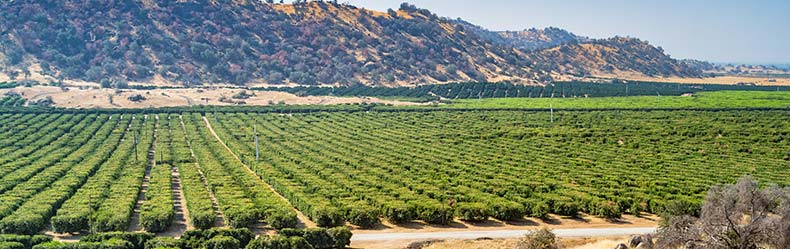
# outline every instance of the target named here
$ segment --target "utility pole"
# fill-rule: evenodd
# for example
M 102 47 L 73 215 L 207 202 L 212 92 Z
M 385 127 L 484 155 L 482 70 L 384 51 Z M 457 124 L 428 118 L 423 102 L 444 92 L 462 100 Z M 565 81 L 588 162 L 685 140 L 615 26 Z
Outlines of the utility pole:
M 259 142 L 257 130 L 257 124 L 255 124 L 254 127 L 254 138 L 256 154 L 256 162 L 260 161 L 259 160 Z
M 133 142 L 134 146 L 135 162 L 138 161 L 138 152 L 137 148 L 138 140 L 139 129 L 138 131 L 134 133 L 134 140 Z
M 658 104 L 657 105 L 659 106 L 656 106 L 660 108 L 660 98 L 661 96 L 659 91 L 657 91 L 657 100 Z

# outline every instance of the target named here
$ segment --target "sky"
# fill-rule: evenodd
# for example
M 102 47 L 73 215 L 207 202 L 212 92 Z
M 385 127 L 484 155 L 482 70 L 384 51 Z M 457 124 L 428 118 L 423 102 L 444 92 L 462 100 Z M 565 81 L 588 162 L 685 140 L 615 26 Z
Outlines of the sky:
M 698 59 L 721 63 L 790 64 L 790 0 L 510 0 L 339 0 L 343 2 L 370 9 L 385 11 L 389 8 L 396 9 L 404 1 L 414 4 L 418 7 L 428 9 L 440 16 L 463 19 L 492 30 L 521 30 L 529 28 L 559 27 L 580 35 L 595 38 L 603 38 L 619 35 L 639 38 L 661 47 L 674 58 L 685 59 Z

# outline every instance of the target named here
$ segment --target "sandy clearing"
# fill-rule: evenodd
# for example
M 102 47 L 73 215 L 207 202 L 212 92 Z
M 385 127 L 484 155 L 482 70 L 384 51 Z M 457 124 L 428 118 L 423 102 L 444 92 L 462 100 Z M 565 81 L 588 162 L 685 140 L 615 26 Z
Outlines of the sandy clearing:
M 9 89 L 0 89 L 0 95 L 9 92 L 19 93 L 23 97 L 34 101 L 51 97 L 57 107 L 76 108 L 148 108 L 199 105 L 214 105 L 225 106 L 237 104 L 219 101 L 224 97 L 235 102 L 242 102 L 246 105 L 263 106 L 281 103 L 297 105 L 306 105 L 311 104 L 318 105 L 364 103 L 377 103 L 397 105 L 416 105 L 417 103 L 383 100 L 377 98 L 357 97 L 309 96 L 301 97 L 290 93 L 271 91 L 257 91 L 245 90 L 255 95 L 247 99 L 233 99 L 231 97 L 244 90 L 228 88 L 200 89 L 165 89 L 143 90 L 124 90 L 117 92 L 112 89 L 82 89 L 74 87 L 63 88 L 47 86 L 35 86 L 31 87 L 20 87 Z M 138 94 L 146 98 L 146 100 L 138 102 L 131 101 L 127 98 Z

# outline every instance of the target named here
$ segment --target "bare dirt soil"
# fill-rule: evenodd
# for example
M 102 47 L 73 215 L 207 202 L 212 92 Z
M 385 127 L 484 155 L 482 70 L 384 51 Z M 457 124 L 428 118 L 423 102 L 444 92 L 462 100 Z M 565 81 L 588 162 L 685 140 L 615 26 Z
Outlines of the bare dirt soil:
M 233 99 L 232 97 L 244 90 L 229 88 L 199 89 L 194 88 L 188 89 L 124 90 L 118 91 L 111 89 L 84 88 L 68 87 L 64 88 L 48 86 L 34 86 L 32 87 L 20 87 L 9 89 L 0 89 L 0 96 L 8 92 L 14 92 L 29 100 L 34 101 L 51 97 L 56 107 L 77 108 L 146 108 L 169 107 L 200 105 L 250 105 L 261 106 L 279 104 L 302 105 L 343 104 L 360 103 L 377 103 L 397 105 L 413 105 L 417 103 L 384 100 L 373 98 L 318 96 L 311 96 L 301 97 L 290 93 L 269 91 L 254 91 L 246 90 L 247 94 L 254 94 L 246 99 Z M 135 102 L 128 98 L 138 95 L 142 96 L 145 100 Z
M 577 218 L 563 217 L 551 215 L 545 220 L 530 218 L 515 222 L 503 222 L 491 219 L 485 222 L 475 223 L 464 222 L 459 220 L 455 220 L 448 225 L 443 226 L 439 225 L 433 225 L 421 222 L 414 222 L 406 224 L 394 225 L 385 221 L 372 229 L 353 229 L 354 234 L 371 233 L 421 232 L 446 232 L 470 230 L 477 230 L 481 231 L 490 230 L 521 230 L 533 228 L 546 227 L 553 229 L 566 228 L 613 228 L 636 227 L 653 227 L 658 226 L 658 222 L 660 218 L 654 215 L 647 215 L 639 217 L 624 214 L 621 220 L 612 221 L 588 215 L 583 215 Z
M 498 239 L 494 240 L 461 240 L 437 242 L 425 247 L 425 249 L 511 249 L 516 248 L 520 239 Z M 560 243 L 564 248 L 571 249 L 588 249 L 615 248 L 618 244 L 627 242 L 630 237 L 596 237 L 594 238 L 564 238 L 560 239 Z

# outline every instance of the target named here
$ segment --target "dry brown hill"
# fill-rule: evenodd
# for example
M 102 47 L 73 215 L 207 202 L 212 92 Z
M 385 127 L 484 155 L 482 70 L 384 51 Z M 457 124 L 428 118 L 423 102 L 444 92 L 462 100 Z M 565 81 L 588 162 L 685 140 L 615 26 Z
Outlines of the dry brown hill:
M 541 49 L 529 46 L 530 38 L 516 32 L 502 39 L 518 40 L 520 44 L 498 42 L 457 21 L 439 17 L 429 11 L 405 4 L 397 11 L 375 12 L 347 5 L 325 2 L 312 2 L 292 4 L 268 4 L 261 1 L 230 1 L 186 0 L 182 1 L 52 0 L 18 0 L 0 2 L 0 71 L 23 78 L 32 68 L 40 68 L 39 73 L 57 78 L 100 82 L 107 87 L 129 81 L 144 82 L 159 79 L 187 85 L 213 83 L 249 84 L 256 83 L 279 84 L 292 83 L 310 85 L 326 84 L 343 85 L 363 84 L 388 86 L 463 81 L 494 81 L 547 82 L 552 80 L 551 75 L 594 73 L 609 68 L 634 71 L 648 75 L 681 76 L 695 75 L 693 70 L 685 70 L 682 63 L 653 53 L 652 46 L 632 46 L 627 43 L 598 42 L 593 45 L 574 43 L 555 43 L 557 38 L 546 34 L 536 37 Z M 544 48 L 555 44 L 567 44 L 557 48 Z

